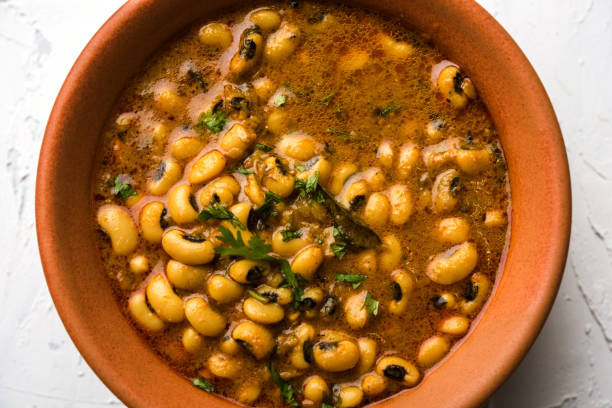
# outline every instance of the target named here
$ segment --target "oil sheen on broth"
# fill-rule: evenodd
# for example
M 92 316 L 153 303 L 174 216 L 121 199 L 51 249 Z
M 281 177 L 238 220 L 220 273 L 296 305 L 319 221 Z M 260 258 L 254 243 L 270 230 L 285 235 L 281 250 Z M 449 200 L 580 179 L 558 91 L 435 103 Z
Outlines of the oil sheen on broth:
M 293 2 L 263 4 L 203 22 L 164 46 L 124 91 L 106 128 L 94 193 L 100 250 L 104 266 L 127 316 L 167 362 L 205 392 L 212 392 L 254 406 L 361 406 L 417 385 L 468 331 L 492 290 L 508 236 L 509 187 L 503 153 L 496 132 L 470 78 L 429 44 L 394 21 L 371 12 L 326 3 Z

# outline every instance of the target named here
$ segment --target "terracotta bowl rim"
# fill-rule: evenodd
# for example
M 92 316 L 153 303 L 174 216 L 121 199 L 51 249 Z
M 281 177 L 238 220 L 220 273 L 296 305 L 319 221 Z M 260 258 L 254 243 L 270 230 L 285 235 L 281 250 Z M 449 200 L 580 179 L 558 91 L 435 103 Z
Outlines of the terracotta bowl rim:
M 545 120 L 550 132 L 542 136 L 551 144 L 547 148 L 556 160 L 546 164 L 560 178 L 554 190 L 556 217 L 555 235 L 548 238 L 551 250 L 546 270 L 540 271 L 545 287 L 541 289 L 540 296 L 533 302 L 534 310 L 523 330 L 516 334 L 508 345 L 511 349 L 508 357 L 495 362 L 494 368 L 478 389 L 470 389 L 471 394 L 457 402 L 458 406 L 476 406 L 488 398 L 516 368 L 534 342 L 550 311 L 561 281 L 569 244 L 571 217 L 571 196 L 569 170 L 563 139 L 550 101 L 536 73 L 519 48 L 509 35 L 481 6 L 470 0 L 447 0 L 446 7 L 458 13 L 468 21 L 486 21 L 484 29 L 492 38 L 492 42 L 501 43 L 510 50 L 516 66 L 521 68 L 526 82 L 534 86 L 530 92 L 541 105 L 539 115 Z M 148 406 L 141 395 L 131 395 L 123 379 L 112 376 L 109 367 L 112 363 L 100 355 L 97 344 L 83 339 L 77 331 L 71 329 L 71 320 L 75 317 L 70 305 L 57 291 L 67 276 L 59 266 L 58 255 L 47 241 L 59 239 L 51 233 L 55 221 L 63 210 L 52 205 L 48 197 L 48 188 L 54 181 L 51 162 L 58 148 L 58 141 L 61 137 L 53 125 L 61 120 L 61 113 L 69 102 L 75 85 L 74 80 L 95 61 L 92 50 L 100 50 L 113 34 L 114 27 L 128 23 L 130 17 L 148 7 L 152 7 L 154 0 L 129 0 L 96 33 L 75 62 L 60 91 L 50 116 L 40 153 L 36 187 L 36 224 L 38 241 L 44 273 L 56 308 L 74 343 L 92 369 L 116 396 L 129 406 L 140 407 Z

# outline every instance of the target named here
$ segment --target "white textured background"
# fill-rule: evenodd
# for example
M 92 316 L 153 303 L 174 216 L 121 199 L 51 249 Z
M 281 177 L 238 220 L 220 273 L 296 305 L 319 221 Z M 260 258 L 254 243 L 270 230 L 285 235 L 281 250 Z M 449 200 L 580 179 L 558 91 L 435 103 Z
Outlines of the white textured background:
M 518 370 L 491 399 L 488 408 L 581 408 L 612 407 L 612 0 L 481 0 L 481 4 L 497 18 L 519 44 L 541 77 L 557 112 L 569 153 L 573 193 L 573 226 L 570 253 L 563 283 L 551 315 L 539 338 Z M 101 407 L 121 404 L 92 373 L 69 339 L 54 309 L 42 273 L 36 243 L 34 223 L 34 190 L 37 159 L 45 124 L 55 97 L 74 60 L 98 27 L 122 4 L 122 0 L 0 0 L 0 185 L 0 394 L 0 407 Z

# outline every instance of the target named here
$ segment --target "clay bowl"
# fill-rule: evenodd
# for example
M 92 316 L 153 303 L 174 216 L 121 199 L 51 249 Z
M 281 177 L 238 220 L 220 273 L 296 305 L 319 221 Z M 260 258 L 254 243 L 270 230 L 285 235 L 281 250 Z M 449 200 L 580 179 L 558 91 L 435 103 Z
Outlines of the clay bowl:
M 474 407 L 482 403 L 510 374 L 527 352 L 543 324 L 557 292 L 566 258 L 570 229 L 570 181 L 564 144 L 553 109 L 538 77 L 518 47 L 500 25 L 475 2 L 464 0 L 359 0 L 355 2 L 403 19 L 407 26 L 430 37 L 446 56 L 460 64 L 473 79 L 493 118 L 507 156 L 513 200 L 511 238 L 504 269 L 486 309 L 463 342 L 417 386 L 381 403 L 385 407 Z M 58 97 L 49 120 L 41 151 L 37 177 L 36 214 L 39 247 L 47 281 L 57 309 L 69 334 L 93 370 L 120 399 L 131 407 L 236 406 L 231 402 L 200 391 L 166 365 L 141 338 L 122 314 L 105 276 L 94 241 L 92 194 L 93 173 L 103 124 L 126 81 L 160 45 L 197 19 L 238 3 L 238 0 L 214 1 L 180 0 L 132 0 L 125 5 L 101 28 L 76 61 Z

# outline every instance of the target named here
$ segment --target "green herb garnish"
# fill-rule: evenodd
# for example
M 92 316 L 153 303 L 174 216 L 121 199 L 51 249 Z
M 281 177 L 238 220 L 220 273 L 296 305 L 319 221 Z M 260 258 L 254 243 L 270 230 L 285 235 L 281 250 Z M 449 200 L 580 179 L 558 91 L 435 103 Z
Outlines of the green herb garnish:
M 350 133 L 344 131 L 340 131 L 340 130 L 333 128 L 329 127 L 325 130 L 329 133 L 334 135 L 338 137 L 344 141 L 348 141 L 351 137 Z
M 362 309 L 366 308 L 368 315 L 370 315 L 377 316 L 379 309 L 379 302 L 368 292 L 367 291 L 366 297 L 362 306 Z
M 136 190 L 132 188 L 131 184 L 122 182 L 119 176 L 117 175 L 114 180 L 114 186 L 111 191 L 114 196 L 120 195 L 123 200 L 127 200 L 130 197 L 138 194 Z
M 270 301 L 271 300 L 267 297 L 251 289 L 248 289 L 247 292 L 249 295 L 250 296 L 262 303 L 269 303 Z
M 352 284 L 353 289 L 357 289 L 361 284 L 367 277 L 367 275 L 359 274 L 336 274 L 336 280 L 343 282 Z
M 255 235 L 250 238 L 248 246 L 245 244 L 240 231 L 236 231 L 236 237 L 226 228 L 222 226 L 219 229 L 221 235 L 216 237 L 222 242 L 229 246 L 227 247 L 220 246 L 215 248 L 215 252 L 223 256 L 237 256 L 252 260 L 271 261 L 275 261 L 279 263 L 281 267 L 281 273 L 284 279 L 293 290 L 294 305 L 297 309 L 304 289 L 300 285 L 287 260 L 269 255 L 271 248 L 265 241 Z
M 333 235 L 335 239 L 335 242 L 331 243 L 330 247 L 338 259 L 341 260 L 348 251 L 348 245 L 346 242 L 339 240 L 343 238 L 337 227 L 333 227 Z
M 276 204 L 281 202 L 282 198 L 274 193 L 270 192 L 265 192 L 265 199 L 263 204 L 257 208 L 250 210 L 247 222 L 248 229 L 252 231 L 258 230 L 260 231 L 267 228 L 266 221 L 269 217 L 278 215 L 278 211 L 276 209 Z
M 385 116 L 389 115 L 391 113 L 399 110 L 400 108 L 401 110 L 401 105 L 391 105 L 389 106 L 384 108 L 380 110 L 379 111 L 379 115 L 384 117 Z
M 297 171 L 302 172 L 306 171 L 308 169 L 304 166 L 300 165 L 296 165 L 295 168 Z
M 224 128 L 228 119 L 226 114 L 223 111 L 219 110 L 217 111 L 209 111 L 201 114 L 197 124 L 195 126 L 196 130 L 202 131 L 206 129 L 213 133 L 217 133 L 221 132 Z
M 207 392 L 210 393 L 214 392 L 214 387 L 210 382 L 209 380 L 203 377 L 198 377 L 200 378 L 194 378 L 192 383 L 193 385 L 194 386 Z
M 276 94 L 274 98 L 274 103 L 275 107 L 281 107 L 285 105 L 287 101 L 287 96 L 283 94 Z
M 294 231 L 288 230 L 281 231 L 282 239 L 283 242 L 288 242 L 301 236 L 301 229 L 300 231 L 299 229 Z
M 296 392 L 292 385 L 283 380 L 271 362 L 269 364 L 269 368 L 271 375 L 272 380 L 279 386 L 284 402 L 291 407 L 295 408 L 299 407 L 299 405 L 295 398 L 296 398 Z
M 323 403 L 321 407 L 322 408 L 334 408 L 334 406 L 330 404 L 324 403 Z
M 216 202 L 203 209 L 198 216 L 198 219 L 203 222 L 204 222 L 212 218 L 222 220 L 227 220 L 234 226 L 244 230 L 247 228 L 237 217 L 237 216 L 227 209 L 227 207 L 217 202 Z
M 268 152 L 272 150 L 273 150 L 273 148 L 269 146 L 260 143 L 256 143 L 256 148 L 264 152 Z
M 245 175 L 254 174 L 254 172 L 250 170 L 246 169 L 242 166 L 240 166 L 240 167 L 232 169 L 232 172 L 237 173 L 243 174 Z
M 324 203 L 324 198 L 319 188 L 318 181 L 319 173 L 318 171 L 305 180 L 297 179 L 295 182 L 295 189 L 298 190 L 300 199 L 307 200 L 308 204 L 312 203 L 313 199 L 319 203 Z
M 314 240 L 316 243 L 320 245 L 323 244 L 324 241 L 321 238 L 315 237 Z
M 328 106 L 331 101 L 335 96 L 338 93 L 335 91 L 333 92 L 332 92 L 321 99 L 321 104 L 326 107 Z

